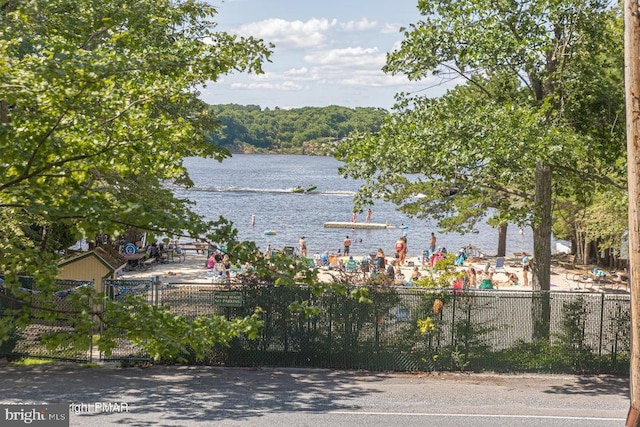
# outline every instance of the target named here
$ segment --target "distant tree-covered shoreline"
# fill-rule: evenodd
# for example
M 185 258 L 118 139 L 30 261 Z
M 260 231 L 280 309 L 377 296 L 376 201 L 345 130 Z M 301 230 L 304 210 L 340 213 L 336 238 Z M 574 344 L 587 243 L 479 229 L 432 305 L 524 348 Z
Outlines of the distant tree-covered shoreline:
M 253 105 L 223 104 L 210 107 L 222 126 L 219 132 L 211 135 L 212 142 L 236 153 L 280 153 L 326 155 L 331 154 L 339 141 L 353 131 L 366 132 L 376 132 L 389 112 L 380 108 L 363 107 L 351 108 L 336 106 L 283 109 L 279 108 L 271 109 Z

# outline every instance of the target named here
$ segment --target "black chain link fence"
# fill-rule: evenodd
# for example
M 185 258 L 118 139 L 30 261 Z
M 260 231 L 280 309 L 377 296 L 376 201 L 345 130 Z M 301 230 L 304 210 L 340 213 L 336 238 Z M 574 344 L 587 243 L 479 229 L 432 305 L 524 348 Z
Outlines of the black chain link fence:
M 123 303 L 127 296 L 136 296 L 144 298 L 148 304 L 157 305 L 157 296 L 162 286 L 159 281 L 153 280 L 104 280 L 103 283 L 107 299 L 103 300 L 102 309 L 106 309 L 107 300 Z M 133 361 L 150 359 L 149 355 L 144 351 L 144 346 L 134 343 L 127 339 L 125 331 L 119 331 L 116 347 L 107 354 L 100 352 L 97 357 L 103 361 L 119 361 L 126 360 Z M 105 326 L 101 322 L 100 329 L 101 336 L 105 331 Z
M 441 370 L 484 370 L 512 372 L 603 373 L 628 374 L 630 346 L 630 296 L 623 293 L 542 292 L 489 290 L 460 291 L 394 287 L 369 289 L 364 302 L 343 294 L 327 292 L 317 295 L 307 287 L 247 286 L 220 286 L 208 284 L 162 284 L 158 281 L 106 281 L 107 297 L 117 301 L 128 295 L 140 295 L 150 304 L 163 306 L 174 314 L 189 317 L 219 315 L 230 319 L 251 315 L 257 307 L 261 307 L 264 324 L 257 339 L 236 338 L 230 347 L 212 349 L 211 356 L 202 363 L 236 366 L 290 366 L 350 369 L 416 371 Z M 65 327 L 64 320 L 51 324 L 38 324 L 26 331 L 20 331 L 13 355 L 59 357 L 38 347 L 38 334 Z M 122 340 L 109 356 L 92 352 L 82 355 L 70 353 L 58 355 L 72 359 L 133 360 L 149 358 L 142 347 L 127 341 L 123 330 Z
M 455 293 L 449 290 L 436 291 L 406 288 L 370 289 L 370 303 L 361 303 L 341 295 L 313 296 L 308 290 L 280 288 L 244 289 L 246 307 L 261 305 L 265 324 L 260 339 L 253 341 L 241 340 L 230 349 L 228 363 L 239 366 L 256 365 L 312 366 L 351 369 L 387 370 L 457 370 L 462 369 L 527 372 L 604 372 L 627 373 L 630 347 L 629 296 L 618 294 L 596 294 L 489 291 L 474 291 Z M 308 316 L 288 309 L 290 305 L 305 300 L 320 308 L 319 314 Z M 542 301 L 548 314 L 547 334 L 536 337 L 536 327 Z
M 10 294 L 7 288 L 0 288 L 0 316 L 12 316 L 25 306 L 30 307 L 28 326 L 20 330 L 15 328 L 10 331 L 8 340 L 0 344 L 0 356 L 15 358 L 29 357 L 38 358 L 49 358 L 76 361 L 86 361 L 91 359 L 93 348 L 88 351 L 76 349 L 61 342 L 57 344 L 47 338 L 55 334 L 71 336 L 76 333 L 72 319 L 73 314 L 77 308 L 71 301 L 70 295 L 82 288 L 88 286 L 93 286 L 92 282 L 69 280 L 56 280 L 54 295 L 45 295 L 44 291 L 40 290 L 31 277 L 19 277 L 20 286 L 16 294 Z M 87 297 L 82 303 L 87 307 L 91 307 L 92 303 Z M 86 339 L 91 340 L 91 336 Z

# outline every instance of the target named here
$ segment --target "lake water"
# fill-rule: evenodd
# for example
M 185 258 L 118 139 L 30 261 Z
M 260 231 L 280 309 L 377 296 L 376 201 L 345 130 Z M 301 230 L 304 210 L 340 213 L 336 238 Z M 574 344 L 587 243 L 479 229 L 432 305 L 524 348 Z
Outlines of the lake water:
M 394 205 L 379 201 L 372 208 L 372 222 L 408 226 L 407 230 L 395 229 L 357 230 L 324 228 L 323 223 L 331 221 L 352 221 L 353 197 L 359 186 L 358 182 L 340 177 L 337 170 L 341 163 L 329 157 L 294 155 L 236 155 L 219 163 L 213 159 L 187 158 L 185 164 L 195 185 L 194 189 L 174 189 L 176 196 L 196 202 L 195 211 L 211 221 L 222 216 L 232 221 L 239 232 L 240 239 L 253 241 L 263 248 L 270 246 L 279 250 L 285 246 L 295 246 L 302 235 L 306 237 L 309 255 L 329 250 L 334 252 L 341 247 L 346 234 L 352 239 L 351 254 L 364 255 L 381 247 L 387 253 L 393 253 L 394 242 L 406 231 L 410 256 L 416 256 L 428 246 L 428 237 L 432 231 L 437 235 L 437 245 L 456 251 L 463 246 L 473 245 L 486 254 L 493 255 L 497 252 L 498 232 L 484 223 L 477 226 L 478 234 L 441 233 L 435 222 L 411 218 L 397 211 Z M 507 254 L 523 251 L 532 252 L 531 230 L 525 228 L 522 235 L 514 225 L 508 229 Z M 297 186 L 305 187 L 318 186 L 314 192 L 302 194 L 293 193 L 292 189 Z M 266 236 L 264 230 L 274 230 L 277 234 Z M 357 221 L 364 221 L 364 214 L 360 214 Z M 252 215 L 256 217 L 252 226 Z

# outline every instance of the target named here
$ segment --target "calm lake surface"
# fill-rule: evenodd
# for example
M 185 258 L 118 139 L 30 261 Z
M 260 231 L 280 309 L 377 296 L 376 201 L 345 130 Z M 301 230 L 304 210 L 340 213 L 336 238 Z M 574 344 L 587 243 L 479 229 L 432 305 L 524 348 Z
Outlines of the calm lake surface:
M 494 255 L 497 251 L 498 231 L 485 224 L 478 224 L 478 234 L 441 233 L 435 222 L 414 219 L 398 212 L 393 204 L 378 202 L 372 207 L 372 222 L 409 225 L 407 230 L 395 229 L 358 230 L 324 228 L 323 223 L 330 221 L 351 221 L 354 194 L 359 188 L 358 182 L 340 177 L 337 170 L 342 163 L 330 157 L 295 155 L 235 155 L 219 163 L 213 159 L 187 158 L 185 164 L 196 187 L 187 190 L 175 189 L 176 196 L 189 199 L 196 203 L 194 210 L 208 219 L 214 220 L 222 216 L 233 222 L 242 240 L 252 240 L 264 249 L 270 244 L 273 248 L 280 249 L 285 246 L 295 246 L 302 235 L 306 237 L 309 256 L 327 250 L 336 252 L 348 234 L 352 241 L 351 253 L 355 255 L 365 255 L 381 247 L 388 254 L 393 252 L 394 243 L 403 232 L 407 233 L 409 256 L 416 256 L 427 247 L 429 234 L 434 231 L 438 239 L 437 244 L 456 252 L 460 247 L 471 245 L 478 247 L 485 254 Z M 532 252 L 532 230 L 525 228 L 522 235 L 514 225 L 508 229 L 507 254 L 523 251 Z M 314 192 L 302 194 L 293 193 L 292 189 L 297 186 L 303 187 L 318 186 Z M 265 235 L 264 230 L 275 230 L 275 235 Z M 358 221 L 364 221 L 364 214 L 359 214 Z M 252 226 L 252 215 L 256 217 Z

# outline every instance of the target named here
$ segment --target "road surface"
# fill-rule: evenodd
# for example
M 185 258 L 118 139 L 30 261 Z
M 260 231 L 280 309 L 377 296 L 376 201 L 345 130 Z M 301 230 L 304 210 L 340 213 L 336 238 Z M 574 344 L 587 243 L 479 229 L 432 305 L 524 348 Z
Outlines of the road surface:
M 70 404 L 70 426 L 284 426 L 347 426 L 351 427 L 394 426 L 623 426 L 629 403 L 628 379 L 610 376 L 507 375 L 456 373 L 384 373 L 311 369 L 196 367 L 159 366 L 127 368 L 108 366 L 91 367 L 62 363 L 25 367 L 12 365 L 2 361 L 0 365 L 2 384 L 0 403 L 24 404 L 59 403 Z

